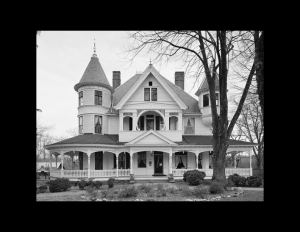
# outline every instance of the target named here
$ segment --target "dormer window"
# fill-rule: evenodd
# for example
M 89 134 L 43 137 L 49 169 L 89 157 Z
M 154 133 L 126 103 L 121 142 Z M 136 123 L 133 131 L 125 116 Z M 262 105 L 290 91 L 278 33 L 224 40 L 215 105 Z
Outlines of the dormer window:
M 209 106 L 209 94 L 205 94 L 204 96 L 203 94 L 203 107 Z
M 80 92 L 79 93 L 79 106 L 83 105 L 83 91 L 82 91 Z
M 99 91 L 95 90 L 95 105 L 102 105 L 102 91 Z
M 157 101 L 157 88 L 144 88 L 144 101 Z M 151 93 L 151 99 L 150 96 L 150 91 Z

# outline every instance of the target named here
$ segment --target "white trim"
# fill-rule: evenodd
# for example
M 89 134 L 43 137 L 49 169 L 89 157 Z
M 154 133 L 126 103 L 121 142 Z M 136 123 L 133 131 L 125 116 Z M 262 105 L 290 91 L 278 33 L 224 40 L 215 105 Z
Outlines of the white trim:
M 131 87 L 127 93 L 125 95 L 119 102 L 115 107 L 116 110 L 118 110 L 122 108 L 122 107 L 132 95 L 136 90 L 143 82 L 148 76 L 151 72 L 152 74 L 162 86 L 170 95 L 175 101 L 179 106 L 180 108 L 185 110 L 188 108 L 182 101 L 178 96 L 164 80 L 158 72 L 153 66 L 154 65 L 149 65 L 143 73 L 138 79 Z

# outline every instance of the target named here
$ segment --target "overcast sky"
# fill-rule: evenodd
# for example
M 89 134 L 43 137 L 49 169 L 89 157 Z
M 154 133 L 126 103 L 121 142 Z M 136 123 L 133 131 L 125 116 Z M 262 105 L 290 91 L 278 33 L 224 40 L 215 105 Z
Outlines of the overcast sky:
M 135 57 L 131 65 L 125 60 L 126 53 L 120 54 L 126 50 L 126 45 L 128 34 L 124 31 L 42 31 L 40 35 L 37 35 L 37 84 L 36 88 L 37 100 L 36 107 L 43 112 L 37 112 L 37 118 L 40 124 L 50 126 L 54 126 L 50 133 L 55 136 L 65 136 L 70 137 L 67 133 L 67 129 L 78 128 L 78 95 L 73 86 L 79 82 L 93 54 L 94 38 L 96 43 L 96 53 L 109 82 L 112 86 L 112 71 L 121 71 L 121 84 L 124 83 L 138 72 L 143 72 L 149 64 L 151 56 L 154 59 L 154 54 L 142 54 Z M 174 83 L 174 75 L 175 71 L 184 71 L 179 63 L 172 62 L 167 64 L 154 64 L 154 67 L 167 79 Z M 197 82 L 195 87 L 192 89 L 195 79 L 185 78 L 185 91 L 196 99 L 195 93 L 200 85 L 202 78 Z

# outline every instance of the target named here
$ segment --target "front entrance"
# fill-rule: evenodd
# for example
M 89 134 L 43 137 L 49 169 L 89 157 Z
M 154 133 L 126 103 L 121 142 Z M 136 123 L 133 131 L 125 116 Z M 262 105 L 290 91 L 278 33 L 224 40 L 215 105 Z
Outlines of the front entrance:
M 163 175 L 163 154 L 162 152 L 158 152 L 154 151 L 154 175 Z

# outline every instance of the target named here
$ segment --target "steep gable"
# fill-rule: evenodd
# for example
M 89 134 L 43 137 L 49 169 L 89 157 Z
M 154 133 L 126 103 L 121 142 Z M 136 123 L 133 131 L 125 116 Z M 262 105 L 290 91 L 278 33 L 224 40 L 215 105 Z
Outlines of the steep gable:
M 176 146 L 177 144 L 173 142 L 158 132 L 153 130 L 149 130 L 144 133 L 131 141 L 125 144 L 126 145 L 131 145 L 129 146 L 138 145 L 158 145 L 172 146 Z

